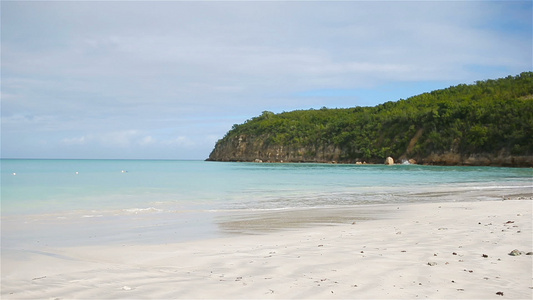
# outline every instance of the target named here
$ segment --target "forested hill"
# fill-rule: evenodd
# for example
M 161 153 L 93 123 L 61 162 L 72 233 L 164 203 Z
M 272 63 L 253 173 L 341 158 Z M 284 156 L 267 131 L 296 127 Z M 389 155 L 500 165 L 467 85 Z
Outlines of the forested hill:
M 408 99 L 385 103 L 374 107 L 361 107 L 338 109 L 300 110 L 276 114 L 266 111 L 240 125 L 235 125 L 217 144 L 207 160 L 220 161 L 306 162 L 382 163 L 389 155 L 397 161 L 413 159 L 422 164 L 465 165 L 533 166 L 533 72 L 524 72 L 519 75 L 493 80 L 480 81 L 470 85 L 463 84 L 415 96 Z

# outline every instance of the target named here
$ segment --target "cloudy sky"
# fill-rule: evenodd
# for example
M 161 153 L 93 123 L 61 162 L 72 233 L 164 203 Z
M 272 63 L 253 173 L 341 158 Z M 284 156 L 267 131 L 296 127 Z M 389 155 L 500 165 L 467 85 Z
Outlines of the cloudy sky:
M 532 70 L 532 1 L 267 1 L 261 2 L 225 1 L 116 1 L 110 2 L 76 1 L 1 1 L 1 154 L 3 158 L 109 158 L 206 159 L 215 144 L 231 127 L 267 110 L 277 112 L 312 108 L 370 106 L 457 84 L 497 78 Z

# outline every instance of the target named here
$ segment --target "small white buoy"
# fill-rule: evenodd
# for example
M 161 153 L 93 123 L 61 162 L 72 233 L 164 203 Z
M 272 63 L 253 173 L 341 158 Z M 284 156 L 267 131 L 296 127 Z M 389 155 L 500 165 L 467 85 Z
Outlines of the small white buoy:
M 80 173 L 77 171 L 74 173 L 77 175 Z
M 120 171 L 123 173 L 127 173 L 127 171 L 125 170 Z
M 16 173 L 14 172 L 11 174 L 14 176 L 16 176 Z

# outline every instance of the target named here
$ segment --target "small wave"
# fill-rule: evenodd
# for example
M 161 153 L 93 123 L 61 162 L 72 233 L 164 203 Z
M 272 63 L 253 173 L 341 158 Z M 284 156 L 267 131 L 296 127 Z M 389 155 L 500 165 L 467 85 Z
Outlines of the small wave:
M 209 209 L 204 211 L 210 213 L 231 212 L 255 212 L 274 211 L 280 211 L 296 209 L 301 209 L 301 207 L 283 207 L 263 208 L 259 208 L 244 206 L 239 207 L 222 209 Z
M 521 186 L 515 185 L 517 186 L 482 186 L 472 187 L 472 189 L 480 190 L 489 189 L 514 189 L 529 188 L 533 188 L 533 186 Z
M 137 208 L 123 209 L 122 211 L 127 213 L 131 213 L 135 214 L 149 212 L 162 212 L 163 210 L 152 207 L 147 207 L 149 208 Z
M 82 218 L 92 218 L 99 217 L 103 217 L 103 215 L 83 215 Z

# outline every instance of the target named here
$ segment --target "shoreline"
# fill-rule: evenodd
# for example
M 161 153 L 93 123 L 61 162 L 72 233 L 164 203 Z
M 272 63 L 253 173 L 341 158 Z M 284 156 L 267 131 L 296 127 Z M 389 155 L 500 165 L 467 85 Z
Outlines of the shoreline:
M 402 159 L 388 166 L 401 166 L 399 165 L 408 166 L 410 165 L 415 166 L 427 166 L 450 167 L 482 167 L 505 168 L 513 168 L 528 169 L 533 168 L 533 160 L 528 157 L 526 163 L 505 162 L 501 163 L 488 161 L 484 159 L 479 162 L 471 159 L 459 162 L 437 161 L 430 161 L 427 159 L 420 159 L 415 163 L 404 163 Z M 212 159 L 209 158 L 202 160 L 206 162 L 235 163 L 254 163 L 277 164 L 318 164 L 359 165 L 363 166 L 366 165 L 388 165 L 380 160 L 370 161 L 345 161 L 341 160 L 337 161 L 331 160 L 280 160 L 242 159 L 232 159 L 228 160 L 220 159 Z
M 530 299 L 533 294 L 532 255 L 509 256 L 513 249 L 526 252 L 532 252 L 532 200 L 505 200 L 497 201 L 402 203 L 365 207 L 370 218 L 357 221 L 357 208 L 322 214 L 332 216 L 331 221 L 301 226 L 284 226 L 283 220 L 290 218 L 291 214 L 279 215 L 279 228 L 247 231 L 252 223 L 227 224 L 236 233 L 229 236 L 178 243 L 138 244 L 43 248 L 39 250 L 23 251 L 7 250 L 2 252 L 2 299 L 41 298 L 157 298 L 319 298 L 324 299 L 355 298 L 459 298 Z M 275 213 L 257 221 L 265 226 L 272 224 Z M 348 217 L 338 223 L 339 214 Z M 313 218 L 304 212 L 301 217 Z M 351 213 L 355 222 L 348 222 Z

